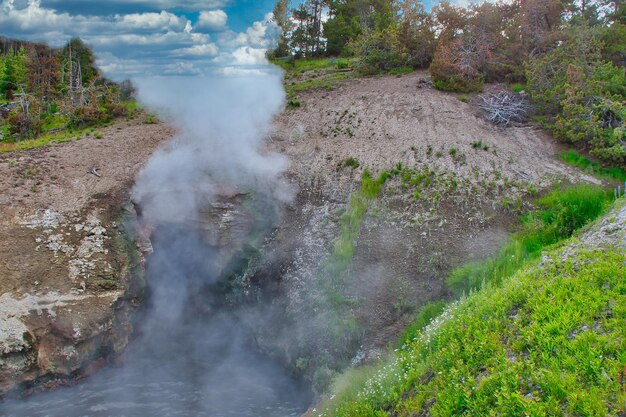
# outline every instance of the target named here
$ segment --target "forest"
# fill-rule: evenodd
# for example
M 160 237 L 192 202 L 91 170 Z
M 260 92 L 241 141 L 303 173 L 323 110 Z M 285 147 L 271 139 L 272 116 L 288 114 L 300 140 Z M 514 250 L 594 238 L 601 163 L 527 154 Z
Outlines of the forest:
M 84 42 L 77 38 L 71 40 L 63 47 L 58 49 L 52 48 L 44 43 L 32 43 L 0 37 L 0 141 L 9 143 L 22 141 L 35 138 L 44 133 L 55 133 L 67 130 L 73 130 L 106 123 L 116 117 L 127 115 L 129 110 L 128 101 L 133 93 L 132 84 L 128 81 L 117 84 L 104 77 L 97 68 L 93 51 Z
M 429 11 L 420 0 L 307 0 L 292 9 L 288 0 L 279 0 L 274 7 L 275 23 L 283 29 L 277 48 L 269 52 L 269 57 L 284 66 L 294 65 L 297 60 L 325 57 L 340 57 L 352 60 L 354 68 L 362 75 L 403 72 L 415 69 L 428 69 L 435 87 L 441 90 L 468 94 L 481 91 L 486 83 L 507 83 L 512 91 L 530 99 L 535 121 L 553 132 L 556 138 L 585 150 L 606 164 L 624 166 L 626 162 L 626 140 L 624 122 L 626 118 L 626 8 L 623 2 L 603 0 L 520 0 L 480 3 L 464 8 L 443 0 Z

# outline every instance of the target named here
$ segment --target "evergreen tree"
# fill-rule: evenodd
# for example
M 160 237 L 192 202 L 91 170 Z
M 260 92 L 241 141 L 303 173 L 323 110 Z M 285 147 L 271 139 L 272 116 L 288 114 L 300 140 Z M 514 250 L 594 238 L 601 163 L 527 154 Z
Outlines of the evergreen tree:
M 279 57 L 284 57 L 290 55 L 289 40 L 290 35 L 293 25 L 290 17 L 289 4 L 289 0 L 278 0 L 273 11 L 274 21 L 281 30 L 281 34 L 279 38 L 278 44 L 274 52 L 274 56 Z
M 0 81 L 0 93 L 8 100 L 12 100 L 16 91 L 18 90 L 18 82 L 17 75 L 15 69 L 14 62 L 14 58 L 10 56 L 5 57 L 4 67 Z

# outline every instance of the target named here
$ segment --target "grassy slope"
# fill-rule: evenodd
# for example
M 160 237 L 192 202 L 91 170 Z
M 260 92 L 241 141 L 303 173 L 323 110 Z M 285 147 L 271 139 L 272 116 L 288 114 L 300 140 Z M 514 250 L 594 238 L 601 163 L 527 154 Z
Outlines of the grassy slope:
M 0 141 L 0 154 L 8 153 L 40 148 L 73 141 L 74 140 L 80 140 L 84 137 L 88 137 L 93 134 L 94 138 L 98 139 L 102 138 L 101 134 L 96 130 L 99 127 L 106 127 L 112 125 L 114 120 L 107 122 L 103 122 L 95 126 L 76 128 L 77 129 L 68 128 L 68 119 L 60 115 L 52 115 L 47 117 L 42 127 L 44 132 L 35 138 L 14 142 Z M 125 120 L 133 120 L 142 110 L 135 100 L 122 103 L 126 106 L 128 113 Z M 157 122 L 153 115 L 148 114 L 144 120 L 144 124 L 152 124 Z M 8 129 L 4 126 L 0 125 L 0 129 L 5 129 L 5 136 L 8 137 Z
M 562 416 L 620 416 L 626 413 L 626 258 L 623 250 L 616 248 L 591 252 L 578 247 L 572 256 L 564 260 L 561 248 L 548 251 L 543 264 L 529 263 L 499 287 L 490 287 L 474 293 L 451 306 L 387 361 L 373 368 L 352 370 L 335 382 L 335 396 L 315 415 L 338 416 L 446 416 L 457 415 L 478 416 L 497 415 Z

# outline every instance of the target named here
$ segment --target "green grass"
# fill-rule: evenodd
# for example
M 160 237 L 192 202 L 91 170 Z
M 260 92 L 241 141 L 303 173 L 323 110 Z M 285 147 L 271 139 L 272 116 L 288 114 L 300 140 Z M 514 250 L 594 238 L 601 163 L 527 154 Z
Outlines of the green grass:
M 292 97 L 299 92 L 301 92 L 318 89 L 322 89 L 331 90 L 335 88 L 347 79 L 354 77 L 349 73 L 331 73 L 329 74 L 315 78 L 311 78 L 301 81 L 294 81 L 286 84 L 285 89 L 289 97 Z
M 349 167 L 353 169 L 358 169 L 360 166 L 360 162 L 359 164 L 358 160 L 353 157 L 350 157 L 344 160 L 340 163 L 340 167 Z
M 399 345 L 405 346 L 408 343 L 417 337 L 423 329 L 429 325 L 433 319 L 439 316 L 444 311 L 447 306 L 447 302 L 443 300 L 431 302 L 423 306 L 417 313 L 413 322 L 406 327 L 402 335 L 399 339 Z
M 543 249 L 570 237 L 573 233 L 601 215 L 610 203 L 611 194 L 598 187 L 586 185 L 579 185 L 563 190 L 557 190 L 536 201 L 537 209 L 523 218 L 521 230 L 513 236 L 497 255 L 483 261 L 469 263 L 454 269 L 448 278 L 447 283 L 451 290 L 458 296 L 480 288 L 486 284 L 494 284 L 499 285 L 503 279 L 512 275 L 527 261 L 538 257 Z
M 626 258 L 621 251 L 576 252 L 577 267 L 570 261 L 561 262 L 559 252 L 551 252 L 551 262 L 541 267 L 528 267 L 500 288 L 491 288 L 475 294 L 448 309 L 395 356 L 382 365 L 357 390 L 354 385 L 337 392 L 332 410 L 318 415 L 335 416 L 415 416 L 420 415 L 443 416 L 614 416 L 626 413 L 626 393 L 624 389 L 624 368 L 626 364 Z
M 335 380 L 329 400 L 323 403 L 316 416 L 348 417 L 419 416 L 620 416 L 626 412 L 626 254 L 618 248 L 591 251 L 574 245 L 566 256 L 563 248 L 553 248 L 546 252 L 542 264 L 530 262 L 499 286 L 486 287 L 448 306 L 440 316 L 430 320 L 442 306 L 438 305 L 427 307 L 402 347 L 375 366 L 352 371 Z
M 360 232 L 362 223 L 371 204 L 380 194 L 386 181 L 392 175 L 385 171 L 377 178 L 373 178 L 367 169 L 362 173 L 362 180 L 360 190 L 351 196 L 349 207 L 341 218 L 339 223 L 340 235 L 333 245 L 333 251 L 324 264 L 325 276 L 329 277 L 325 282 L 325 291 L 334 309 L 341 310 L 341 306 L 331 301 L 341 301 L 341 296 L 335 296 L 342 292 L 344 275 L 350 268 L 356 247 L 356 242 Z
M 69 142 L 72 137 L 80 138 L 87 133 L 90 129 L 84 129 L 75 131 L 71 134 L 65 131 L 44 134 L 38 138 L 16 142 L 0 142 L 0 154 L 8 153 L 27 150 L 36 149 L 48 146 Z
M 54 129 L 65 128 L 69 122 L 68 118 L 62 115 L 53 115 L 49 114 L 44 117 L 43 120 L 42 130 L 45 132 Z
M 289 100 L 287 103 L 287 107 L 292 108 L 297 108 L 301 107 L 302 104 L 300 100 Z
M 350 59 L 322 58 L 318 58 L 314 59 L 283 60 L 273 60 L 272 63 L 289 72 L 302 72 L 336 68 L 338 69 L 349 68 L 352 62 Z
M 334 241 L 330 255 L 323 261 L 320 269 L 317 290 L 309 294 L 311 298 L 309 304 L 316 312 L 316 319 L 312 324 L 316 337 L 310 343 L 324 345 L 324 355 L 310 357 L 306 352 L 307 346 L 302 350 L 307 359 L 303 360 L 313 371 L 312 380 L 314 388 L 319 392 L 324 392 L 336 370 L 345 368 L 349 362 L 354 349 L 358 344 L 361 332 L 352 308 L 358 301 L 346 294 L 346 286 L 356 249 L 357 240 L 360 233 L 362 224 L 371 205 L 379 195 L 390 174 L 384 172 L 375 179 L 366 169 L 362 176 L 361 188 L 351 196 L 349 206 L 339 221 L 339 237 Z
M 126 108 L 129 114 L 131 114 L 142 109 L 136 100 L 129 100 L 122 103 Z
M 408 66 L 402 66 L 404 67 L 399 67 L 393 68 L 388 71 L 389 75 L 401 76 L 404 75 L 413 73 L 416 70 L 412 67 Z
M 527 91 L 527 85 L 523 84 L 515 83 L 517 84 L 512 84 L 511 87 L 512 92 L 517 93 L 519 93 L 523 91 Z
M 473 141 L 471 145 L 473 149 L 487 151 L 489 151 L 490 147 L 488 144 L 484 143 L 480 140 L 476 141 Z
M 144 124 L 149 125 L 156 124 L 158 123 L 158 119 L 155 115 L 151 114 L 147 114 L 143 121 Z
M 579 153 L 575 150 L 568 150 L 559 154 L 559 157 L 568 164 L 589 172 L 602 178 L 605 178 L 622 182 L 626 182 L 626 171 L 619 167 L 614 167 L 604 168 L 598 162 L 593 162 Z

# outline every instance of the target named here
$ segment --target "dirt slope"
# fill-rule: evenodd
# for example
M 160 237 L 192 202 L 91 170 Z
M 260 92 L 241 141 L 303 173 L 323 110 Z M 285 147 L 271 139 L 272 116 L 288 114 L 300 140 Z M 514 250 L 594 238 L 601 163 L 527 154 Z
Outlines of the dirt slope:
M 355 243 L 354 256 L 344 284 L 344 294 L 356 302 L 353 312 L 365 334 L 361 351 L 353 359 L 357 362 L 374 356 L 392 340 L 412 317 L 412 311 L 426 302 L 447 296 L 445 279 L 451 268 L 473 259 L 479 259 L 496 252 L 516 225 L 516 214 L 529 204 L 532 194 L 559 182 L 596 181 L 571 169 L 556 158 L 557 145 L 544 131 L 530 124 L 505 129 L 494 127 L 476 116 L 470 104 L 460 101 L 456 95 L 439 92 L 419 82 L 427 74 L 418 73 L 400 77 L 390 76 L 348 80 L 333 91 L 315 90 L 297 93 L 301 107 L 287 109 L 277 120 L 267 148 L 287 155 L 292 163 L 288 174 L 301 186 L 298 197 L 286 214 L 284 223 L 275 240 L 271 257 L 281 260 L 283 287 L 287 293 L 286 309 L 292 320 L 301 324 L 300 363 L 311 363 L 310 357 L 324 356 L 324 330 L 318 326 L 309 307 L 319 296 L 320 283 L 316 283 L 325 261 L 333 251 L 333 243 L 341 234 L 342 215 L 350 205 L 350 195 L 358 190 L 362 173 L 366 168 L 375 175 L 384 170 L 397 172 L 387 183 L 382 193 L 369 207 Z M 293 336 L 289 331 L 266 342 L 289 345 Z
M 69 375 L 92 361 L 124 347 L 129 333 L 121 305 L 128 286 L 130 262 L 118 222 L 121 207 L 128 199 L 128 194 L 138 170 L 160 144 L 172 137 L 173 131 L 163 124 L 145 125 L 139 122 L 121 122 L 101 130 L 102 140 L 91 137 L 45 148 L 0 156 L 0 288 L 0 395 L 17 384 L 55 375 Z M 94 167 L 101 177 L 89 172 Z
M 316 176 L 337 175 L 337 164 L 353 156 L 362 166 L 374 171 L 388 169 L 399 162 L 410 166 L 424 162 L 445 170 L 453 170 L 462 175 L 471 175 L 475 169 L 485 172 L 499 170 L 503 177 L 545 185 L 553 181 L 556 176 L 573 176 L 575 171 L 555 159 L 556 144 L 544 130 L 532 125 L 509 128 L 497 128 L 476 117 L 472 106 L 459 100 L 456 94 L 443 93 L 419 83 L 427 74 L 419 72 L 408 76 L 368 78 L 349 80 L 333 91 L 317 90 L 301 93 L 302 107 L 286 111 L 279 119 L 275 149 L 283 150 L 292 160 L 292 171 L 306 181 Z M 478 141 L 490 148 L 486 151 L 477 150 L 471 145 Z M 452 148 L 457 149 L 456 161 L 448 154 Z M 432 149 L 432 156 L 427 155 L 429 145 Z M 442 153 L 441 157 L 435 156 L 438 151 Z

